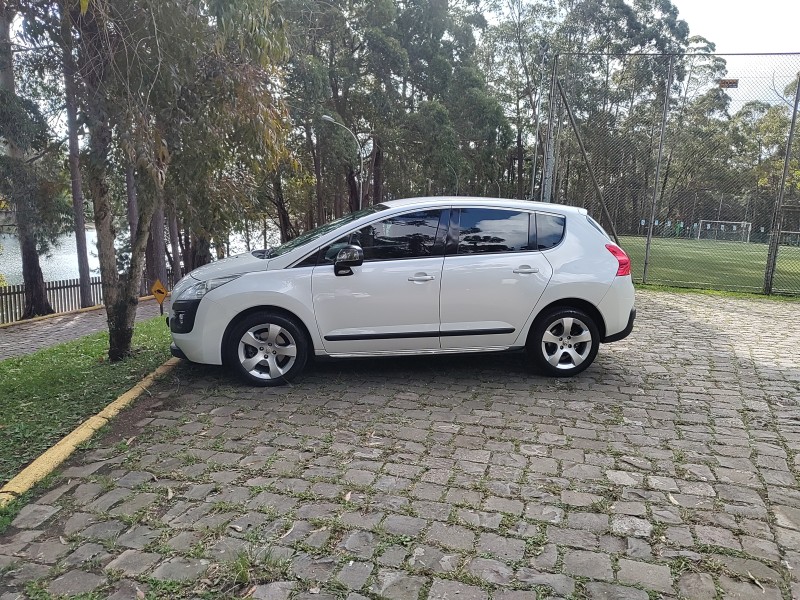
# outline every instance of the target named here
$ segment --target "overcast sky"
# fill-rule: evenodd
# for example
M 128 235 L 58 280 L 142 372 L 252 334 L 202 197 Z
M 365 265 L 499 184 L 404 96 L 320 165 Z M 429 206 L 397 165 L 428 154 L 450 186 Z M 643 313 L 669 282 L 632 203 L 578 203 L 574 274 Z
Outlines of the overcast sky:
M 671 0 L 679 11 L 679 16 L 689 24 L 691 35 L 700 35 L 715 43 L 717 52 L 722 53 L 753 52 L 800 52 L 800 0 Z

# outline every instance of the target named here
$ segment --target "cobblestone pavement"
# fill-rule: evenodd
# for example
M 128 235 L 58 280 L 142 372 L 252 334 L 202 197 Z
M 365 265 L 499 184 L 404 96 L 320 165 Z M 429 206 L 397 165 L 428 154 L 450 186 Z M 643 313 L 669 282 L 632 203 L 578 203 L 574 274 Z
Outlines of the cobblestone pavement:
M 650 600 L 660 598 L 787 600 L 800 597 L 800 411 L 799 329 L 792 325 L 797 304 L 642 291 L 637 328 L 628 340 L 603 347 L 593 368 L 573 380 L 553 380 L 529 374 L 520 355 L 325 363 L 291 387 L 266 391 L 243 387 L 218 369 L 182 366 L 116 422 L 115 429 L 72 461 L 42 495 L 27 505 L 0 539 L 0 599 L 66 594 L 90 598 L 225 598 L 519 600 L 547 598 Z
M 106 312 L 104 308 L 90 311 L 68 314 L 30 322 L 24 322 L 0 329 L 0 360 L 32 353 L 38 350 L 78 338 L 107 329 Z M 159 314 L 159 306 L 155 300 L 148 300 L 139 303 L 136 317 L 137 321 L 149 319 Z M 168 310 L 169 301 L 165 302 L 165 314 Z

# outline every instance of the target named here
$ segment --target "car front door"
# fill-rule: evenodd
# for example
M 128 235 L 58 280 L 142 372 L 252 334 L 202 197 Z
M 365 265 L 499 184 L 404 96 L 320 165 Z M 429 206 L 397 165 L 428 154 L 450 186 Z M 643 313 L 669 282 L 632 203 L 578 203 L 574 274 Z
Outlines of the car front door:
M 514 343 L 552 276 L 552 267 L 536 246 L 536 215 L 526 211 L 491 208 L 469 208 L 453 209 L 450 238 L 443 269 L 440 306 L 441 324 L 440 332 L 442 348 L 460 349 L 509 347 Z
M 439 297 L 449 208 L 409 212 L 382 219 L 352 232 L 320 251 L 312 277 L 312 294 L 318 328 L 327 354 L 392 353 L 439 348 Z M 332 264 L 340 248 L 349 244 L 359 245 L 364 251 L 364 265 L 352 268 L 350 275 L 336 275 Z

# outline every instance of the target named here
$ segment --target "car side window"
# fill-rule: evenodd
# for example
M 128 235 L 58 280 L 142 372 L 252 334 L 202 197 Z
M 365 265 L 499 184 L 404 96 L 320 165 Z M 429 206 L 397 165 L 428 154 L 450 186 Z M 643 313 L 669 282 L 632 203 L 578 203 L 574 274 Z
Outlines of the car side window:
M 442 236 L 437 237 L 443 210 L 437 209 L 403 214 L 390 217 L 363 227 L 337 240 L 321 251 L 320 264 L 332 264 L 339 250 L 346 245 L 355 244 L 363 249 L 365 261 L 374 261 L 429 257 L 442 255 L 444 250 Z
M 532 250 L 530 227 L 532 216 L 529 212 L 499 209 L 475 208 L 461 208 L 460 213 L 460 223 L 457 253 L 462 254 L 514 252 Z
M 563 238 L 565 229 L 565 217 L 560 215 L 537 213 L 536 217 L 537 241 L 537 248 L 540 250 L 546 250 L 557 246 Z

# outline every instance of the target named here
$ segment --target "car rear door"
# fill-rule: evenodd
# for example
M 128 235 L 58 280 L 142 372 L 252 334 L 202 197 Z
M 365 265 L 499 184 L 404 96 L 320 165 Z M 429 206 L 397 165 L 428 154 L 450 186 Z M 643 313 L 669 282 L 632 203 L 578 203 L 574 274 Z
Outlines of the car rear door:
M 536 215 L 532 212 L 514 209 L 462 207 L 453 211 L 441 281 L 440 310 L 441 321 L 440 332 L 442 348 L 461 349 L 507 347 L 513 345 L 552 276 L 552 267 L 536 246 Z

